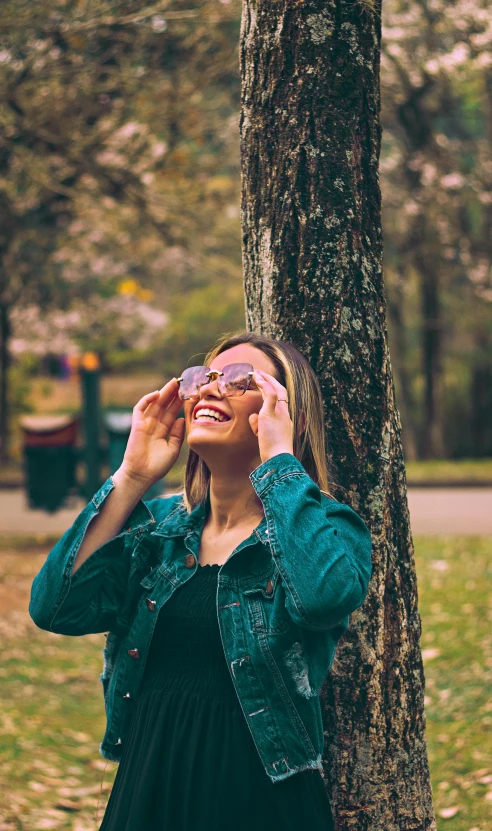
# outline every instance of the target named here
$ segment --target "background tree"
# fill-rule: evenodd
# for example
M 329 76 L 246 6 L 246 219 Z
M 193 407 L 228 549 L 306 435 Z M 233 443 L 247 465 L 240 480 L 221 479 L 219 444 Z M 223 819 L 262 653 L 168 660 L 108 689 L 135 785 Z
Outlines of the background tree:
M 117 286 L 132 280 L 154 297 L 147 305 L 166 315 L 166 323 L 147 344 L 131 350 L 125 332 L 101 328 L 95 343 L 106 371 L 158 371 L 164 377 L 173 375 L 186 359 L 196 360 L 220 332 L 244 325 L 239 204 L 239 145 L 237 134 L 240 83 L 237 60 L 241 0 L 177 0 L 127 3 L 117 14 L 110 0 L 81 4 L 5 0 L 1 22 L 0 77 L 5 100 L 0 115 L 0 262 L 4 278 L 0 285 L 0 446 L 8 453 L 7 425 L 16 426 L 17 402 L 25 399 L 18 380 L 41 366 L 28 354 L 42 355 L 49 347 L 42 335 L 49 319 L 61 328 L 52 342 L 86 349 L 95 328 L 84 336 L 76 327 L 71 340 L 67 328 L 81 302 L 97 306 L 104 320 L 103 304 L 123 303 Z M 381 173 L 389 336 L 406 459 L 435 453 L 456 458 L 492 455 L 491 391 L 492 353 L 492 311 L 490 281 L 490 227 L 491 41 L 490 10 L 485 0 L 427 4 L 425 0 L 386 0 L 383 10 L 383 136 Z M 39 340 L 24 337 L 26 313 Z M 13 383 L 19 388 L 8 408 L 7 388 Z M 15 433 L 12 452 L 20 452 Z
M 240 249 L 230 243 L 231 198 L 238 195 L 237 140 L 234 129 L 238 104 L 237 41 L 230 35 L 230 10 L 213 2 L 200 2 L 191 13 L 185 2 L 151 4 L 129 3 L 115 16 L 112 2 L 104 0 L 82 7 L 65 0 L 54 5 L 45 0 L 36 4 L 7 2 L 3 8 L 3 50 L 0 55 L 0 76 L 6 104 L 0 117 L 0 211 L 3 220 L 0 241 L 0 455 L 9 456 L 9 369 L 12 337 L 23 342 L 22 320 L 38 311 L 40 334 L 50 309 L 76 313 L 78 304 L 112 305 L 123 277 L 136 278 L 143 287 L 152 290 L 161 308 L 180 302 L 181 291 L 202 293 L 213 280 L 220 310 L 241 309 Z M 170 345 L 178 341 L 168 332 Z
M 409 526 L 399 415 L 396 408 L 386 332 L 378 173 L 380 4 L 347 2 L 264 3 L 244 0 L 241 39 L 242 108 L 241 123 L 243 247 L 248 328 L 294 342 L 309 360 L 320 380 L 326 406 L 326 427 L 344 498 L 369 522 L 374 540 L 374 569 L 370 592 L 362 610 L 353 616 L 350 629 L 339 648 L 333 671 L 322 692 L 326 732 L 324 770 L 338 829 L 385 831 L 435 828 L 424 734 L 424 681 L 419 641 L 420 629 L 412 539 Z
M 488 455 L 492 453 L 492 432 L 485 427 L 492 403 L 492 392 L 486 381 L 492 371 L 492 255 L 490 230 L 492 217 L 490 142 L 492 134 L 492 9 L 486 0 L 444 2 L 421 0 L 386 0 L 383 13 L 382 114 L 384 129 L 382 176 L 389 310 L 393 333 L 392 352 L 396 359 L 398 387 L 404 420 L 407 454 L 431 458 L 449 455 Z M 411 343 L 417 341 L 420 352 L 419 362 L 411 366 Z

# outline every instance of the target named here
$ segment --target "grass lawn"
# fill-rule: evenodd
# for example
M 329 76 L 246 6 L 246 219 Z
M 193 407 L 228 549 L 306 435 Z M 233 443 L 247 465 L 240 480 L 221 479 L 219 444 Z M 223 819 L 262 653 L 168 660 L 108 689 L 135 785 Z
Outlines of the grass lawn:
M 484 482 L 492 485 L 492 458 L 484 458 L 482 459 L 442 460 L 406 461 L 406 471 L 408 484 L 417 483 L 452 483 L 458 485 L 462 483 Z
M 26 611 L 31 582 L 47 554 L 46 545 L 15 546 L 2 539 L 0 548 L 0 636 L 2 643 L 2 663 L 0 667 L 0 786 L 3 796 L 0 805 L 0 831 L 40 831 L 44 829 L 70 829 L 74 831 L 95 831 L 99 828 L 118 765 L 104 761 L 97 750 L 105 727 L 102 692 L 98 678 L 102 668 L 103 634 L 74 639 L 39 631 L 31 622 Z M 416 549 L 423 631 L 422 642 L 427 681 L 426 698 L 429 755 L 439 831 L 488 831 L 492 826 L 492 745 L 490 739 L 492 719 L 491 678 L 492 674 L 491 599 L 492 556 L 490 539 L 477 537 L 457 538 L 416 538 Z M 96 823 L 96 810 L 100 791 L 99 818 Z

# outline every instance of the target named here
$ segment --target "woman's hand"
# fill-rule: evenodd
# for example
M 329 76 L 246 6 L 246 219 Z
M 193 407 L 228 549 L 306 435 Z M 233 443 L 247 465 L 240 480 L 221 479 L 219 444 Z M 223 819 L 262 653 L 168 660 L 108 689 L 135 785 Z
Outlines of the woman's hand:
M 286 452 L 293 454 L 293 423 L 290 417 L 287 401 L 278 401 L 278 398 L 288 399 L 287 390 L 269 373 L 262 371 L 254 371 L 254 379 L 263 396 L 263 405 L 259 413 L 250 415 L 249 420 L 250 425 L 258 440 L 261 460 L 264 462 L 276 455 Z
M 167 474 L 177 460 L 185 436 L 185 418 L 177 418 L 183 402 L 178 395 L 178 380 L 174 378 L 161 389 L 143 396 L 133 409 L 132 426 L 120 471 L 127 477 L 140 485 L 149 487 Z

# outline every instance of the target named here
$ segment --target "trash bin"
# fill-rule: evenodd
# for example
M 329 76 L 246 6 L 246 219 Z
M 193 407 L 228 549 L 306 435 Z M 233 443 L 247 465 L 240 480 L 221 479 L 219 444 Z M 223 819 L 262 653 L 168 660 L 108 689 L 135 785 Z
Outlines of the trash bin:
M 104 414 L 104 422 L 108 435 L 108 458 L 111 475 L 121 466 L 131 430 L 132 418 L 132 411 L 118 411 L 106 411 Z M 163 478 L 150 487 L 143 497 L 147 500 L 161 496 L 166 491 L 166 484 Z
M 19 418 L 23 436 L 23 450 L 27 500 L 29 509 L 42 509 L 52 514 L 65 505 L 67 498 L 72 490 L 77 491 L 76 472 L 77 456 L 76 443 L 79 420 L 78 416 L 68 415 L 27 415 Z

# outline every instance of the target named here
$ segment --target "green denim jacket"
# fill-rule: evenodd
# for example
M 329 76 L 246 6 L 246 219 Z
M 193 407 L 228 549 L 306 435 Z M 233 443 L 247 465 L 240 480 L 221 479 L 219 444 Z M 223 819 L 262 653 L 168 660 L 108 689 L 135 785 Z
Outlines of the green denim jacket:
M 304 769 L 321 767 L 324 738 L 319 693 L 332 664 L 338 640 L 348 626 L 350 613 L 363 603 L 371 573 L 371 534 L 362 519 L 350 507 L 324 495 L 291 453 L 280 453 L 257 467 L 250 475 L 251 484 L 263 504 L 265 516 L 249 537 L 240 543 L 218 570 L 217 615 L 224 653 L 243 713 L 266 773 L 274 783 Z M 120 761 L 158 613 L 176 589 L 196 574 L 202 529 L 209 509 L 209 499 L 188 514 L 180 494 L 138 503 L 119 535 L 100 547 L 71 575 L 72 565 L 91 519 L 97 514 L 114 485 L 110 476 L 48 555 L 32 586 L 29 612 L 37 627 L 60 634 L 77 636 L 107 631 L 102 682 L 108 724 L 99 750 L 105 759 Z

